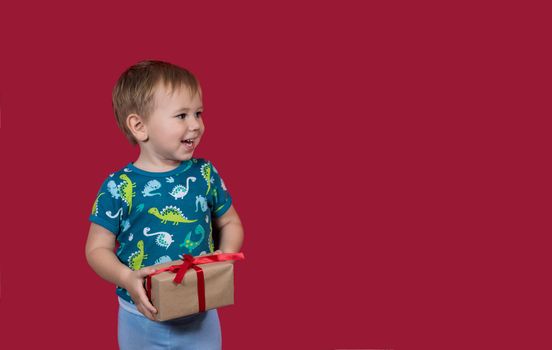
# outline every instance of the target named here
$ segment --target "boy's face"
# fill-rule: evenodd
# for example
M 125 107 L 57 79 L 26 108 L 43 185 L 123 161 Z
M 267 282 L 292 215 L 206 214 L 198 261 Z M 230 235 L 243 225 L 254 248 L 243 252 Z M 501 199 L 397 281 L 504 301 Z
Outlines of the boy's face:
M 148 153 L 152 156 L 162 160 L 177 161 L 187 160 L 193 157 L 193 152 L 199 143 L 205 129 L 201 115 L 203 110 L 201 95 L 201 88 L 198 94 L 192 98 L 189 89 L 184 85 L 174 90 L 172 95 L 169 95 L 168 91 L 162 84 L 158 84 L 154 94 L 155 102 L 155 109 L 149 119 L 145 122 L 149 138 L 148 142 L 143 143 L 142 146 L 148 148 Z M 191 139 L 191 142 L 184 141 Z

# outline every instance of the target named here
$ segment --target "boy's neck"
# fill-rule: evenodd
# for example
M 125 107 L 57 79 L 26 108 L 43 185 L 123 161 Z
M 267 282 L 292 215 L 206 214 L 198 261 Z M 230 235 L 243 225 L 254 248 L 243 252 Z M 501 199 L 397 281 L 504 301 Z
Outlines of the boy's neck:
M 131 163 L 136 167 L 142 170 L 152 172 L 164 172 L 172 170 L 178 167 L 181 163 L 181 161 L 166 160 L 152 159 L 148 159 L 141 154 L 140 155 L 137 160 Z

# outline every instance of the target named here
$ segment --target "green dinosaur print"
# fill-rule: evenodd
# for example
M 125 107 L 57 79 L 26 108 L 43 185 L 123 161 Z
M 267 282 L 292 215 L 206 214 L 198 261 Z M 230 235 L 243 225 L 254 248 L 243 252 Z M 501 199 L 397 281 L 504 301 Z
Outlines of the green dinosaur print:
M 208 194 L 210 190 L 211 186 L 211 168 L 209 163 L 208 163 L 201 165 L 201 174 L 207 183 L 207 189 L 206 194 Z
M 216 187 L 214 187 L 213 190 L 213 196 L 216 203 L 218 200 L 218 192 Z
M 222 209 L 225 205 L 224 203 L 223 205 L 222 205 L 215 209 L 214 213 L 216 213 Z
M 136 251 L 131 254 L 128 259 L 128 266 L 133 270 L 138 270 L 144 267 L 143 260 L 147 259 L 147 254 L 144 253 L 144 242 L 145 241 L 141 240 L 137 242 L 137 245 L 138 251 Z
M 191 239 L 192 231 L 191 231 L 186 235 L 185 240 L 182 244 L 178 245 L 181 247 L 184 247 L 188 249 L 189 253 L 191 253 L 193 249 L 194 249 L 199 246 L 205 237 L 205 232 L 204 228 L 200 225 L 197 225 L 195 229 L 195 233 L 196 235 L 200 235 L 201 237 L 200 239 L 196 241 L 192 241 Z
M 125 174 L 122 174 L 118 177 L 124 181 L 120 184 L 119 190 L 123 199 L 127 204 L 129 207 L 129 211 L 129 215 L 132 207 L 132 198 L 136 195 L 134 189 L 136 187 L 136 183 L 133 183 L 129 177 Z
M 212 235 L 212 222 L 210 222 L 209 230 L 208 243 L 210 251 L 210 253 L 213 253 L 215 249 L 214 248 L 214 243 Z
M 96 217 L 98 212 L 97 207 L 97 205 L 99 198 L 105 193 L 103 192 L 99 194 L 96 199 L 94 203 L 92 208 L 92 212 L 91 214 L 95 215 Z
M 182 212 L 178 207 L 174 206 L 167 206 L 160 212 L 156 207 L 148 209 L 148 213 L 149 213 L 160 219 L 163 224 L 167 224 L 167 221 L 172 221 L 173 225 L 177 225 L 180 223 L 189 223 L 196 222 L 198 219 L 191 220 L 184 216 Z

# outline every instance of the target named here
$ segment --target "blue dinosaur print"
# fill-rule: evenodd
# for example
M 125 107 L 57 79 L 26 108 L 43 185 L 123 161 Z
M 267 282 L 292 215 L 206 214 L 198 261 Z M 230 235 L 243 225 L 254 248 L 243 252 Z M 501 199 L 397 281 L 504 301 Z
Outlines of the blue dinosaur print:
M 144 207 L 144 203 L 142 203 L 138 205 L 136 209 L 136 213 L 138 213 L 142 212 L 142 211 Z
M 172 261 L 172 259 L 167 255 L 163 255 L 165 256 L 162 256 L 155 260 L 154 264 L 159 264 Z
M 157 180 L 151 180 L 147 182 L 142 191 L 142 193 L 144 197 L 148 197 L 157 195 L 161 196 L 161 193 L 154 193 L 152 192 L 161 188 L 161 183 Z
M 208 208 L 208 206 L 207 201 L 205 197 L 201 195 L 197 195 L 196 198 L 196 212 L 198 212 L 198 203 L 201 207 L 202 212 L 206 212 Z
M 110 180 L 107 185 L 107 188 L 113 198 L 118 199 L 120 198 L 120 194 L 118 186 L 114 180 Z
M 122 224 L 123 228 L 122 226 L 122 232 L 123 232 L 127 231 L 130 227 L 130 221 L 128 219 L 124 219 L 126 220 L 123 220 L 121 224 Z

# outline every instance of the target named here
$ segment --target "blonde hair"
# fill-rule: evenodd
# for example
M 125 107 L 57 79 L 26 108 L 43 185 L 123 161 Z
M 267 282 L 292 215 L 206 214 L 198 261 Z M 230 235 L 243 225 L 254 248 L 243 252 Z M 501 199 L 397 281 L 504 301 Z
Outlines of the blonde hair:
M 139 144 L 127 126 L 126 120 L 129 115 L 134 113 L 146 119 L 152 114 L 155 109 L 154 89 L 159 83 L 163 83 L 166 88 L 168 88 L 171 94 L 174 90 L 182 85 L 187 86 L 193 98 L 200 91 L 199 82 L 191 72 L 174 64 L 157 60 L 144 60 L 128 68 L 119 78 L 112 92 L 112 104 L 118 126 L 123 132 L 131 144 L 134 145 Z

